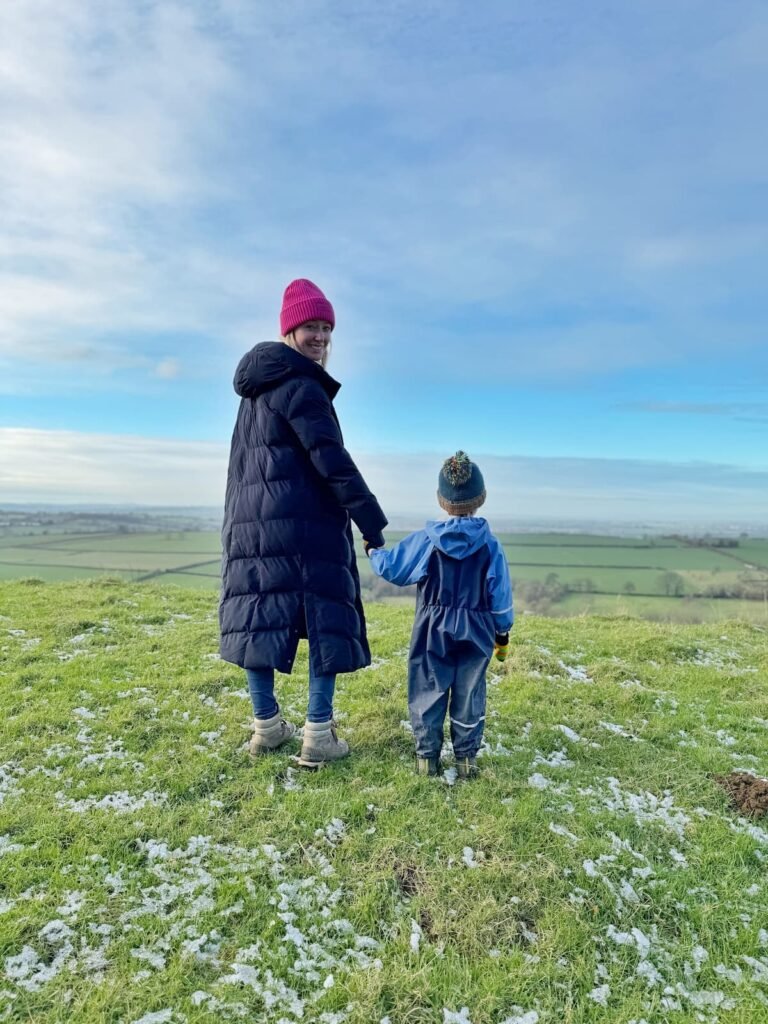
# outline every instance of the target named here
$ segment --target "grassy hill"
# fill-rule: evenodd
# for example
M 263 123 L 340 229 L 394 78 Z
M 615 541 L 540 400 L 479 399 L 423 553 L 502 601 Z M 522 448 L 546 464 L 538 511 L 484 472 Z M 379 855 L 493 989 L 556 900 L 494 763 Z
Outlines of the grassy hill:
M 249 709 L 241 672 L 217 659 L 215 593 L 105 579 L 65 584 L 0 583 L 0 1020 L 180 1024 L 244 1020 L 330 1024 L 627 1024 L 768 1021 L 768 822 L 741 816 L 714 777 L 766 770 L 768 754 L 768 641 L 763 628 L 745 623 L 679 626 L 609 618 L 548 619 L 522 616 L 513 633 L 512 657 L 491 675 L 482 778 L 466 784 L 415 777 L 405 698 L 405 660 L 411 617 L 408 607 L 369 606 L 373 667 L 340 679 L 337 703 L 341 728 L 354 750 L 349 760 L 311 775 L 295 769 L 290 751 L 254 762 L 246 755 Z M 307 666 L 304 652 L 292 677 L 278 677 L 283 711 L 296 722 L 303 720 Z

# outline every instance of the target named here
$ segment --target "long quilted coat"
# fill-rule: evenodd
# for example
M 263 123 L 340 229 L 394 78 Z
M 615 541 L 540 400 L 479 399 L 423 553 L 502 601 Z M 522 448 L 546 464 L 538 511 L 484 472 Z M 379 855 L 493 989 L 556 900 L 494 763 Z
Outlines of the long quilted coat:
M 222 658 L 248 669 L 271 667 L 288 674 L 293 667 L 299 638 L 308 636 L 312 671 L 315 675 L 354 671 L 371 663 L 350 522 L 354 521 L 366 539 L 382 545 L 381 531 L 388 521 L 345 448 L 332 401 L 341 386 L 319 365 L 281 342 L 264 342 L 245 355 L 237 368 L 233 386 L 242 399 L 231 444 L 223 530 L 222 590 L 219 610 Z

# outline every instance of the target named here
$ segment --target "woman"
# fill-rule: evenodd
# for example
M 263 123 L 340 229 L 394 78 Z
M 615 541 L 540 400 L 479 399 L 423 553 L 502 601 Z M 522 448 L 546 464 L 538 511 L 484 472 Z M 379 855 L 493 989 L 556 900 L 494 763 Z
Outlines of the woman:
M 308 637 L 310 666 L 309 699 L 300 763 L 310 767 L 348 755 L 348 744 L 337 737 L 332 715 L 336 673 L 354 671 L 371 663 L 350 522 L 354 520 L 370 547 L 382 546 L 386 518 L 344 446 L 332 400 L 341 386 L 325 371 L 335 319 L 332 305 L 316 285 L 302 278 L 287 286 L 280 315 L 281 342 L 258 343 L 239 363 L 233 385 L 242 399 L 232 440 L 225 503 L 220 621 L 222 658 L 245 668 L 255 716 L 250 752 L 257 755 L 277 749 L 295 734 L 295 726 L 282 719 L 274 693 L 274 670 L 291 673 L 300 637 Z

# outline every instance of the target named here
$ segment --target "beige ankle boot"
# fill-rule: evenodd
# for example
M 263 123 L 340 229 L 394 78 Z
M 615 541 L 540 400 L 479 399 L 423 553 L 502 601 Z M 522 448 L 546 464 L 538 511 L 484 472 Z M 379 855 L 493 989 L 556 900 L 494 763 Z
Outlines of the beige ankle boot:
M 302 750 L 297 763 L 306 768 L 317 768 L 323 763 L 340 759 L 349 755 L 349 747 L 346 741 L 337 738 L 335 721 L 331 720 L 326 722 L 318 723 L 306 722 L 304 726 Z
M 296 731 L 296 727 L 282 718 L 279 711 L 271 719 L 255 719 L 253 724 L 254 730 L 249 745 L 249 752 L 253 757 L 269 753 L 277 749 L 293 737 Z

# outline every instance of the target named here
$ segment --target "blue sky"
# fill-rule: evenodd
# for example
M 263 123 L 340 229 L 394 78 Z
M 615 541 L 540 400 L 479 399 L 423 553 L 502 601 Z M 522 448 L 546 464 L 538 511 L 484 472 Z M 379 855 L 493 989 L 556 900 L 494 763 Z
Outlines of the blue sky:
M 338 319 L 330 370 L 343 384 L 337 404 L 348 445 L 390 513 L 429 514 L 439 461 L 461 446 L 487 468 L 489 515 L 638 522 L 765 522 L 768 507 L 768 309 L 768 140 L 764 131 L 768 73 L 768 10 L 763 3 L 648 2 L 644 4 L 507 2 L 318 2 L 21 0 L 0 7 L 0 500 L 219 504 L 236 405 L 230 381 L 238 357 L 254 342 L 275 337 L 282 289 L 295 276 L 311 277 L 333 301 Z

